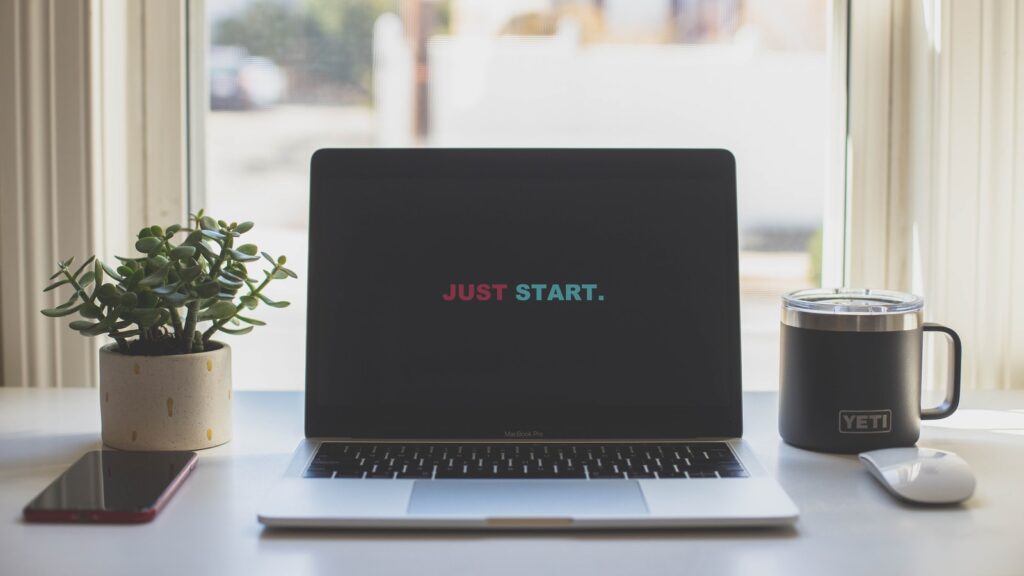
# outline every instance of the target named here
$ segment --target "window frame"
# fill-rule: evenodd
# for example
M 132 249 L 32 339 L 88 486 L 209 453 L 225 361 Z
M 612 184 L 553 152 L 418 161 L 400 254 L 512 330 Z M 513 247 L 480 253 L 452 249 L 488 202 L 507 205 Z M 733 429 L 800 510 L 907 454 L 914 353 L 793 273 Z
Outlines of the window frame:
M 100 177 L 93 185 L 97 188 L 98 224 L 105 234 L 104 253 L 129 254 L 138 229 L 155 222 L 183 222 L 186 216 L 189 187 L 187 85 L 189 75 L 186 65 L 186 5 L 181 3 L 156 0 L 140 0 L 126 3 L 107 0 L 91 0 L 91 41 L 89 59 L 93 84 L 93 123 L 94 129 L 93 164 Z
M 128 111 L 138 119 L 137 123 L 127 122 L 127 155 L 122 154 L 130 166 L 137 165 L 127 184 L 127 203 L 131 208 L 130 230 L 136 230 L 146 222 L 184 220 L 191 207 L 202 206 L 206 191 L 205 113 L 207 104 L 205 0 L 190 0 L 180 3 L 145 0 L 124 7 L 105 0 L 92 0 L 100 11 L 126 11 L 127 53 L 141 55 L 126 62 L 127 90 L 136 107 Z M 849 277 L 850 215 L 847 129 L 850 124 L 848 103 L 856 96 L 850 92 L 848 63 L 858 45 L 850 47 L 851 8 L 849 0 L 831 0 L 829 4 L 828 55 L 831 65 L 829 154 L 823 223 L 822 280 L 825 286 L 842 286 Z

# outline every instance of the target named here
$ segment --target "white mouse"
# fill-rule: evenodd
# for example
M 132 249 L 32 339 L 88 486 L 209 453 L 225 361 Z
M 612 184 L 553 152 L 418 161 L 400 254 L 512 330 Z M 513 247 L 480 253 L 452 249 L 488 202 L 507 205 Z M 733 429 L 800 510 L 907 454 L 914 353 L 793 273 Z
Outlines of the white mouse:
M 897 497 L 912 502 L 930 504 L 948 504 L 961 502 L 971 497 L 975 490 L 976 480 L 966 462 L 957 455 L 951 452 L 925 448 L 910 447 L 874 450 L 859 454 L 860 459 L 875 478 Z

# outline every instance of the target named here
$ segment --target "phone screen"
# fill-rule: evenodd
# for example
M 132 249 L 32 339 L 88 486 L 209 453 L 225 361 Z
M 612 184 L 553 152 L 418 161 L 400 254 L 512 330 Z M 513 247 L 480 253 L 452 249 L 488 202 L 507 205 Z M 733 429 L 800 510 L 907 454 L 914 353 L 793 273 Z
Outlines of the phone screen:
M 195 464 L 196 454 L 192 452 L 134 452 L 105 450 L 88 452 L 24 508 L 24 517 L 31 521 L 66 521 L 137 522 L 151 519 Z

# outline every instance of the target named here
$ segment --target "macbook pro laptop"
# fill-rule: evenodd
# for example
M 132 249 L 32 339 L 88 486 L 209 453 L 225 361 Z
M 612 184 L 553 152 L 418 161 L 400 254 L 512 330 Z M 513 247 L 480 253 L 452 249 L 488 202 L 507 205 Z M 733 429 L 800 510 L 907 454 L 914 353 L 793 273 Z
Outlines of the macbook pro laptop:
M 311 166 L 305 437 L 259 511 L 259 521 L 271 527 L 428 528 L 575 528 L 776 525 L 795 522 L 797 509 L 778 484 L 759 466 L 742 438 L 736 191 L 734 156 L 723 150 L 329 149 L 315 152 Z

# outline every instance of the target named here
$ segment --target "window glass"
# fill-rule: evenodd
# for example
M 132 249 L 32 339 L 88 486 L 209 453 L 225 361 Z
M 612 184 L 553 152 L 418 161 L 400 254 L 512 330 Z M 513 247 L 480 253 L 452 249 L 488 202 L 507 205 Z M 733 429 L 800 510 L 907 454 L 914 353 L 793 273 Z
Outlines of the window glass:
M 202 196 L 206 210 L 217 218 L 254 221 L 253 241 L 273 255 L 286 254 L 301 278 L 271 284 L 270 297 L 293 303 L 286 309 L 261 308 L 254 313 L 269 324 L 246 336 L 231 339 L 237 388 L 301 388 L 304 382 L 305 300 L 308 167 L 311 152 L 322 147 L 425 146 L 458 147 L 493 146 L 722 147 L 737 157 L 738 175 L 744 385 L 749 389 L 777 387 L 779 297 L 784 291 L 820 285 L 821 231 L 826 180 L 829 73 L 826 55 L 826 0 L 220 0 L 206 3 L 209 44 L 205 60 L 210 90 L 205 139 L 207 181 Z

